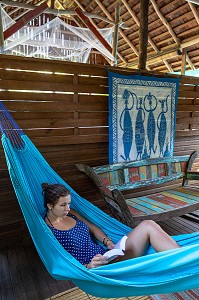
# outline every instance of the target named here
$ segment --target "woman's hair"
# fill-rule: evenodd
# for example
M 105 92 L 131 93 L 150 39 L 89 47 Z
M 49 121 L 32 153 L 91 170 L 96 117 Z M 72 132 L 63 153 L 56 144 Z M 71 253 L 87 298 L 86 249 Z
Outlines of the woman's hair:
M 60 197 L 68 196 L 70 194 L 68 190 L 64 185 L 60 184 L 54 184 L 42 183 L 42 192 L 44 199 L 44 207 L 47 208 L 47 204 L 50 204 L 54 206 L 58 201 Z

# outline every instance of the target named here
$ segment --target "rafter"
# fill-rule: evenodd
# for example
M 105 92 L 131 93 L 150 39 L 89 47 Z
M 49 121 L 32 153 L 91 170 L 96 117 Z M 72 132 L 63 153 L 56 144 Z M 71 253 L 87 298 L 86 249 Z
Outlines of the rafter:
M 72 16 L 72 20 L 80 27 L 81 27 L 81 24 L 75 19 L 76 18 Z M 106 58 L 106 56 L 102 54 L 102 56 L 106 59 L 104 60 L 108 60 L 107 61 L 111 66 L 111 62 L 108 58 L 107 56 Z M 57 0 L 62 8 L 65 9 L 62 3 L 58 0 Z M 94 23 L 92 19 L 91 18 L 90 22 Z M 100 52 L 96 51 L 96 55 L 97 54 Z
M 4 42 L 3 27 L 2 16 L 1 3 L 0 5 L 0 53 L 3 53 L 4 47 Z
M 187 54 L 186 60 L 192 70 L 195 70 L 196 68 L 188 55 Z
M 15 16 L 15 17 L 12 19 L 16 21 L 17 20 L 24 16 L 27 12 L 26 10 L 21 13 Z M 42 0 L 38 2 L 37 1 L 37 6 L 38 6 L 47 0 Z M 30 1 L 26 3 L 32 2 Z
M 120 3 L 118 0 L 117 3 L 115 11 L 115 20 L 116 24 L 114 28 L 113 44 L 113 48 L 112 53 L 114 57 L 114 60 L 113 65 L 117 66 L 117 60 L 118 44 L 118 36 L 119 30 L 120 14 Z
M 154 0 L 151 0 L 151 2 L 156 12 L 163 23 L 167 28 L 169 32 L 174 40 L 178 45 L 180 44 L 180 40 L 179 40 L 169 24 L 163 16 Z M 189 57 L 187 53 L 186 56 L 186 60 L 191 68 L 194 68 L 194 66 Z M 185 47 L 182 47 L 182 43 L 180 49 L 185 49 Z M 190 6 L 192 6 L 194 5 L 189 3 Z M 196 10 L 194 15 L 197 15 Z M 192 12 L 194 10 L 193 8 Z M 199 21 L 199 18 L 198 19 Z
M 138 57 L 139 55 L 139 54 L 137 50 L 134 46 L 129 40 L 120 28 L 119 31 L 120 34 L 126 42 L 135 53 Z M 95 1 L 104 13 L 109 19 L 113 21 L 113 19 L 109 12 L 107 10 L 99 0 L 95 0 Z
M 85 11 L 85 9 L 78 0 L 74 0 L 75 3 L 84 11 Z M 117 54 L 122 61 L 126 64 L 127 63 L 125 59 L 123 57 L 118 51 Z M 91 19 L 92 20 L 90 20 L 93 25 L 98 29 L 98 28 L 95 22 Z
M 167 60 L 163 60 L 163 61 L 165 65 L 169 71 L 170 72 L 171 72 L 172 74 L 173 70 Z
M 196 20 L 198 25 L 199 25 L 199 16 L 196 8 L 194 4 L 190 3 L 188 3 L 193 14 Z
M 7 14 L 11 17 L 11 15 L 12 15 L 20 10 L 22 8 L 17 7 L 13 9 Z M 31 0 L 26 1 L 27 5 L 28 4 L 33 1 Z M 15 20 L 15 17 L 12 17 L 13 20 Z M 27 12 L 26 10 L 25 13 Z
M 4 31 L 4 40 L 6 40 L 8 38 L 17 31 L 30 21 L 37 17 L 38 16 L 46 10 L 48 6 L 46 1 L 43 2 L 43 3 L 36 7 L 35 8 L 35 9 L 26 13 L 26 15 L 14 24 L 9 27 L 9 28 Z
M 176 35 L 171 27 L 161 12 L 158 6 L 154 0 L 150 0 L 152 4 L 154 9 L 156 12 L 158 16 L 169 32 L 173 38 L 176 43 L 179 44 L 180 42 L 178 38 L 177 39 Z
M 35 5 L 26 4 L 26 3 L 15 2 L 8 0 L 0 0 L 0 3 L 13 7 L 18 7 L 31 10 L 35 9 L 35 6 L 37 6 L 37 4 Z M 48 8 L 46 11 L 46 13 L 50 14 L 67 16 L 68 15 L 76 15 L 75 11 L 73 10 L 65 10 L 61 11 L 57 9 L 52 9 Z M 85 15 L 89 17 L 90 18 L 95 18 L 100 19 L 107 23 L 109 23 L 115 25 L 115 23 L 113 20 L 109 20 L 106 18 L 102 16 L 96 14 L 92 14 L 85 12 Z
M 180 55 L 180 51 L 179 51 L 199 43 L 199 34 L 198 36 L 191 39 L 187 41 L 182 42 L 179 46 L 177 46 L 174 48 L 168 49 L 165 51 L 161 51 L 161 53 L 160 54 L 156 54 L 148 58 L 147 63 L 148 65 L 158 63 L 164 60 L 175 57 L 179 55 Z M 137 59 L 127 64 L 127 66 L 132 67 L 137 67 L 138 65 L 138 59 Z M 191 64 L 191 62 L 189 59 L 189 63 Z
M 140 22 L 137 17 L 133 10 L 130 7 L 126 0 L 122 0 L 123 3 L 131 16 L 134 20 L 138 27 L 140 27 Z M 156 46 L 148 34 L 148 41 L 155 51 L 157 54 L 159 51 L 159 50 Z

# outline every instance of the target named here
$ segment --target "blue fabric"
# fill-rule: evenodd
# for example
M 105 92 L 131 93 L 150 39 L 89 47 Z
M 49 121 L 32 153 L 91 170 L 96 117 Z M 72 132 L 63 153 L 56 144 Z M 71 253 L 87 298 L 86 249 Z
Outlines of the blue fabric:
M 52 226 L 48 225 L 51 230 L 57 239 L 64 248 L 67 251 L 74 257 L 82 264 L 88 264 L 95 255 L 99 254 L 103 254 L 106 252 L 105 248 L 100 245 L 95 243 L 92 238 L 90 234 L 88 225 L 84 222 L 80 220 L 75 216 L 69 213 L 68 216 L 76 220 L 76 225 L 72 228 L 68 230 L 59 230 L 55 228 Z
M 132 75 L 124 75 L 108 71 L 109 91 L 109 163 L 113 163 L 137 160 L 156 157 L 164 157 L 173 155 L 176 120 L 176 109 L 178 96 L 179 78 L 162 78 Z
M 122 236 L 128 233 L 131 229 L 123 224 L 112 218 L 80 196 L 69 186 L 63 180 L 49 165 L 42 156 L 26 135 L 21 136 L 25 145 L 23 151 L 13 147 L 9 139 L 3 133 L 2 138 L 2 142 L 10 175 L 17 197 L 36 248 L 39 254 L 41 259 L 49 272 L 54 278 L 62 280 L 71 280 L 81 289 L 90 294 L 100 297 L 115 297 L 158 294 L 167 293 L 191 289 L 199 287 L 199 233 L 181 235 L 174 237 L 177 242 L 184 247 L 178 249 L 157 253 L 150 247 L 146 256 L 141 257 L 122 262 L 106 265 L 88 270 L 62 247 L 43 219 L 46 213 L 43 204 L 43 199 L 41 187 L 41 182 L 58 183 L 64 184 L 70 190 L 72 197 L 72 208 L 79 212 L 83 216 L 100 227 L 115 242 L 119 240 Z

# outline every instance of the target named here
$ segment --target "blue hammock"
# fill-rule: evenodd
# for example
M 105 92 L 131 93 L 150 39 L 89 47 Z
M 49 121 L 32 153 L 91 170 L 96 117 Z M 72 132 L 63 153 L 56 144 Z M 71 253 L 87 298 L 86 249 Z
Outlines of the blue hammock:
M 64 250 L 44 221 L 45 210 L 43 204 L 43 200 L 41 186 L 41 182 L 60 183 L 64 185 L 70 190 L 72 198 L 72 208 L 76 210 L 86 218 L 101 228 L 115 242 L 132 229 L 112 218 L 80 196 L 58 176 L 58 174 L 53 170 L 30 140 L 17 125 L 3 105 L 0 103 L 0 120 L 2 135 L 2 143 L 4 150 L 9 172 L 15 192 L 28 227 L 36 248 L 42 261 L 51 275 L 56 279 L 73 281 L 79 288 L 92 295 L 99 297 L 117 297 L 160 294 L 192 289 L 199 287 L 199 233 L 186 234 L 173 237 L 183 248 L 157 253 L 150 246 L 145 256 L 88 270 L 82 265 L 77 260 Z

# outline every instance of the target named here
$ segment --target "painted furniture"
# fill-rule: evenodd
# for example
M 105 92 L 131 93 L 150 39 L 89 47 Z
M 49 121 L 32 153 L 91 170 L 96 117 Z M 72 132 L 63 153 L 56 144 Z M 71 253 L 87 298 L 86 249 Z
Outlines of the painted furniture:
M 76 164 L 77 168 L 88 175 L 95 183 L 109 208 L 115 218 L 121 221 L 129 226 L 133 227 L 143 220 L 150 219 L 160 221 L 189 213 L 199 209 L 199 172 L 193 171 L 193 167 L 196 162 L 199 155 L 199 151 L 195 151 L 191 155 L 156 158 L 137 161 L 132 161 L 124 163 L 118 163 L 94 167 L 82 164 Z M 140 196 L 135 196 L 140 189 Z

